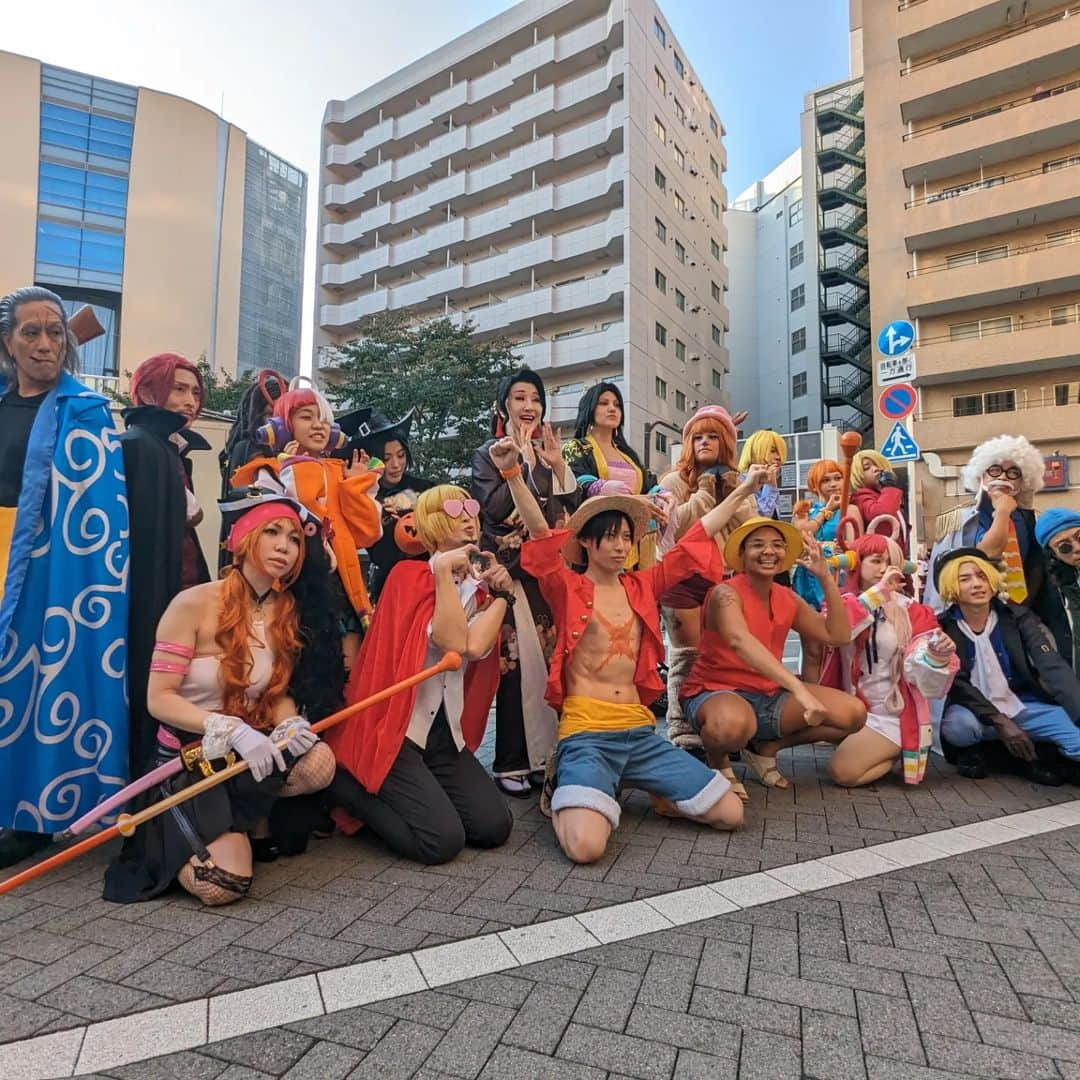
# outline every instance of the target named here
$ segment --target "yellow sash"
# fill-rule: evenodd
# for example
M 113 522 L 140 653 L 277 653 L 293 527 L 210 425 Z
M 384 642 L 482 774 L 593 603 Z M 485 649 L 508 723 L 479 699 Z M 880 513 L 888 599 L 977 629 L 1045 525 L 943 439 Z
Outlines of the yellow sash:
M 1006 565 L 1005 586 L 1010 599 L 1017 604 L 1023 603 L 1029 597 L 1019 544 L 1014 523 L 1010 518 L 1008 530 L 1008 537 L 1003 554 Z
M 654 727 L 657 720 L 648 708 L 640 704 L 618 704 L 582 696 L 568 696 L 564 701 L 560 717 L 557 736 L 560 741 L 572 735 L 584 732 L 601 732 L 630 730 L 641 727 Z
M 10 549 L 14 531 L 16 512 L 16 507 L 0 507 L 0 601 L 4 596 Z

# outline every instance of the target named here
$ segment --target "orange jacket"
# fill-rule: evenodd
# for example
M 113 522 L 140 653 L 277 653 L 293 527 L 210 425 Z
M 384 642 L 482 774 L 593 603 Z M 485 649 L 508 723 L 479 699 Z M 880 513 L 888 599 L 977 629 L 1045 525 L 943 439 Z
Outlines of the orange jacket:
M 233 488 L 254 484 L 259 471 L 265 468 L 274 474 L 282 488 L 323 521 L 329 521 L 332 532 L 331 544 L 337 563 L 337 571 L 352 606 L 359 616 L 369 615 L 372 608 L 364 582 L 362 568 L 357 549 L 373 545 L 382 535 L 381 509 L 369 493 L 377 484 L 378 474 L 370 471 L 351 478 L 344 476 L 344 462 L 338 459 L 301 457 L 282 460 L 270 457 L 259 457 L 236 469 L 231 481 Z

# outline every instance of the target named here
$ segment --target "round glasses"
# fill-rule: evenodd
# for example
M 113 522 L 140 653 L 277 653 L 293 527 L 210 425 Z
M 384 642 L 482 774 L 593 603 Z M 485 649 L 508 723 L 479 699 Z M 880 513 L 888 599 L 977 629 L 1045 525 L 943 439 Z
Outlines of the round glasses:
M 985 471 L 988 476 L 995 479 L 1002 477 L 1004 475 L 1007 479 L 1015 481 L 1022 478 L 1022 471 L 1019 467 L 1011 466 L 1004 468 L 1000 465 L 991 465 Z
M 1071 537 L 1050 546 L 1058 555 L 1069 556 L 1080 550 L 1080 530 Z

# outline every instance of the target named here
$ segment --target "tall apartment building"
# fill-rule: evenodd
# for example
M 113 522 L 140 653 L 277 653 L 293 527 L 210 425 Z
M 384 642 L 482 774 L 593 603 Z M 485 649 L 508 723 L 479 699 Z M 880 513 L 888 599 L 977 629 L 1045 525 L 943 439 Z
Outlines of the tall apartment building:
M 729 246 L 731 332 L 728 339 L 731 367 L 728 386 L 733 408 L 749 410 L 748 430 L 767 427 L 782 433 L 818 431 L 822 418 L 817 275 L 813 244 L 813 187 L 808 202 L 804 200 L 803 153 L 797 149 L 782 163 L 736 198 L 725 215 Z
M 936 514 L 949 507 L 957 484 L 950 477 L 978 442 L 1000 433 L 1025 434 L 1047 454 L 1058 453 L 1070 463 L 1071 487 L 1041 496 L 1039 501 L 1080 506 L 1080 119 L 1080 10 L 1059 0 L 904 0 L 864 0 L 865 109 L 873 334 L 896 317 L 909 317 L 916 327 L 915 380 L 920 396 L 911 430 L 930 462 L 916 471 L 920 506 L 931 534 Z M 888 423 L 877 417 L 879 443 Z
M 628 437 L 641 448 L 649 425 L 651 462 L 662 467 L 685 420 L 700 403 L 723 400 L 727 363 L 726 250 L 723 129 L 683 47 L 652 0 L 526 0 L 346 101 L 330 101 L 324 117 L 315 332 L 319 366 L 332 364 L 332 347 L 356 337 L 358 320 L 377 311 L 408 309 L 419 319 L 446 315 L 473 323 L 479 335 L 508 337 L 523 361 L 543 374 L 556 420 L 572 418 L 583 389 L 603 378 L 621 382 L 628 405 Z
M 83 349 L 82 369 L 88 381 L 114 386 L 144 358 L 162 351 L 178 352 L 194 360 L 204 356 L 213 369 L 231 373 L 271 364 L 290 374 L 298 371 L 300 335 L 306 181 L 304 174 L 247 138 L 244 132 L 197 104 L 171 95 L 47 65 L 31 58 L 0 52 L 0 98 L 4 103 L 6 143 L 0 181 L 0 295 L 33 282 L 54 289 L 72 310 L 90 302 L 107 333 Z

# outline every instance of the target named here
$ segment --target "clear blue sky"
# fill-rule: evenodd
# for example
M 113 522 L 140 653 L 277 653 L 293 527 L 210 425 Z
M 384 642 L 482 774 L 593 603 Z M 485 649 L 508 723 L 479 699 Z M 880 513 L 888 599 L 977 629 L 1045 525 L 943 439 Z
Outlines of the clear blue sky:
M 505 0 L 283 0 L 50 0 L 46 17 L 32 2 L 5 3 L 0 48 L 112 79 L 176 94 L 220 112 L 266 147 L 308 172 L 310 182 L 307 284 L 303 357 L 310 356 L 320 124 L 326 100 L 349 96 L 510 6 Z M 780 162 L 798 146 L 800 114 L 804 92 L 847 75 L 847 0 L 661 0 L 661 8 L 710 94 L 727 129 L 729 197 L 733 197 Z

